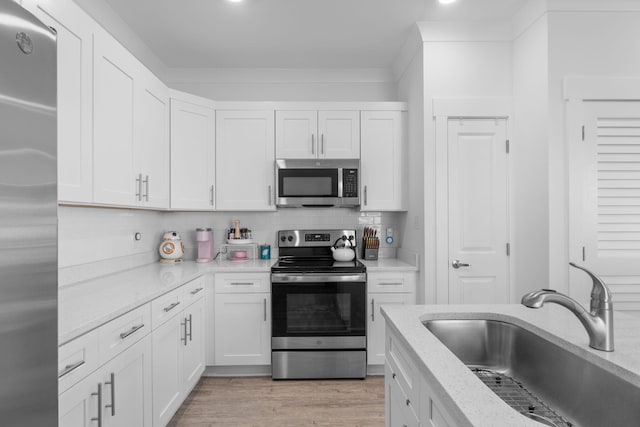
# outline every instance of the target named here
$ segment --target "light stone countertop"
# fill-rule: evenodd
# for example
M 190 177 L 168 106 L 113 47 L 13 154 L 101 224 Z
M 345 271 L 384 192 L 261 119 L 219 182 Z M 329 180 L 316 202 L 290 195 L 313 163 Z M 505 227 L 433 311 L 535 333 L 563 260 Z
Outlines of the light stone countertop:
M 226 260 L 221 260 L 208 263 L 199 263 L 188 261 L 176 265 L 155 263 L 62 287 L 58 290 L 58 341 L 61 345 L 110 321 L 204 274 L 227 272 L 268 273 L 275 260 L 251 260 L 239 263 Z
M 58 339 L 59 345 L 66 343 L 188 282 L 204 274 L 211 273 L 268 273 L 277 259 L 263 260 L 257 259 L 244 262 L 234 262 L 224 259 L 204 263 L 189 261 L 174 265 L 168 264 L 154 263 L 85 281 L 75 283 L 60 288 L 58 294 Z M 367 269 L 371 271 L 416 271 L 417 267 L 397 259 L 382 259 L 377 261 L 366 261 Z
M 389 327 L 412 352 L 421 372 L 425 375 L 434 392 L 455 420 L 457 426 L 509 426 L 538 426 L 542 425 L 516 413 L 498 397 L 487 389 L 466 366 L 449 351 L 439 340 L 424 327 L 423 321 L 433 319 L 484 319 L 506 321 L 525 328 L 557 344 L 640 387 L 640 317 L 620 312 L 614 314 L 614 330 L 615 352 L 605 352 L 592 349 L 588 346 L 588 335 L 576 316 L 563 307 L 551 303 L 536 311 L 518 304 L 500 305 L 427 305 L 405 306 L 382 306 L 381 310 Z
M 377 260 L 361 260 L 366 267 L 367 267 L 367 271 L 374 272 L 399 271 L 411 271 L 413 272 L 418 271 L 418 267 L 414 265 L 408 263 L 396 258 L 380 258 Z

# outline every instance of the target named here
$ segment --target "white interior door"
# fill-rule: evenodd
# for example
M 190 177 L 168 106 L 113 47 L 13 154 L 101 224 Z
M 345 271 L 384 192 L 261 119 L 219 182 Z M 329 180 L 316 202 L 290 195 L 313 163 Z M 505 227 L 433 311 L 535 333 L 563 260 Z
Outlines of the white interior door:
M 449 268 L 449 303 L 505 303 L 509 302 L 508 279 L 508 261 L 507 246 L 508 242 L 507 155 L 507 140 L 506 119 L 450 119 L 448 123 Z
M 615 310 L 640 310 L 640 102 L 635 101 L 582 102 L 583 137 L 572 144 L 571 151 L 570 201 L 570 259 L 599 275 L 612 290 Z M 583 302 L 588 301 L 592 283 L 586 274 L 571 269 L 569 292 L 573 297 Z

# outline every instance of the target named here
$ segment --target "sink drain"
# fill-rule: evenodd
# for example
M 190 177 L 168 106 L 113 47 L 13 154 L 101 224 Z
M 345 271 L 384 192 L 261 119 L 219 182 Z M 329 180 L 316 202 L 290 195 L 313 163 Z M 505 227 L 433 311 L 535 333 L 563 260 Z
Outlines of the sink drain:
M 472 372 L 499 397 L 511 407 L 525 416 L 546 425 L 554 427 L 576 427 L 572 423 L 566 420 L 558 414 L 525 388 L 521 383 L 509 376 L 499 372 L 483 369 L 471 368 Z

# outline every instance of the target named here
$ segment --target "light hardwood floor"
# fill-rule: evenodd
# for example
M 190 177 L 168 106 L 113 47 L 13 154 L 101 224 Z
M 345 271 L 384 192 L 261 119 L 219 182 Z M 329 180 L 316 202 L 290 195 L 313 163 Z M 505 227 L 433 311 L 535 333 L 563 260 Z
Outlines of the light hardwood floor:
M 240 427 L 294 427 L 309 426 L 354 427 L 384 427 L 384 376 L 374 376 L 361 380 L 298 380 L 274 381 L 269 377 L 243 377 L 225 378 L 203 377 L 170 422 L 169 427 L 211 426 Z

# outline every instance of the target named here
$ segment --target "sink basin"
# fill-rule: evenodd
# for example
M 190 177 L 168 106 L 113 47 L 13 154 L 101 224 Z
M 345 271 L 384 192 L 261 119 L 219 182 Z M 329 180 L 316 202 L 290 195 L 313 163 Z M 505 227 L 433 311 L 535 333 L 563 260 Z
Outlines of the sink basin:
M 628 381 L 538 335 L 514 324 L 490 320 L 460 320 L 438 319 L 423 321 L 424 326 L 432 333 L 457 357 L 480 377 L 479 373 L 490 372 L 489 387 L 507 402 L 495 388 L 503 388 L 506 380 L 497 376 L 503 376 L 514 381 L 545 404 L 567 422 L 563 424 L 537 420 L 549 425 L 591 427 L 640 426 L 640 389 Z M 536 420 L 534 416 L 520 411 Z

